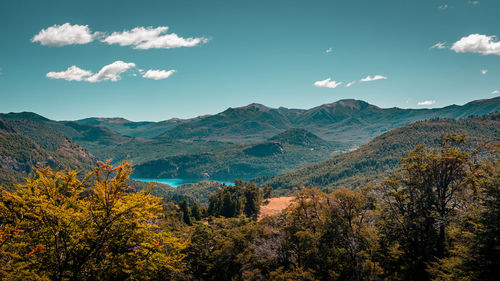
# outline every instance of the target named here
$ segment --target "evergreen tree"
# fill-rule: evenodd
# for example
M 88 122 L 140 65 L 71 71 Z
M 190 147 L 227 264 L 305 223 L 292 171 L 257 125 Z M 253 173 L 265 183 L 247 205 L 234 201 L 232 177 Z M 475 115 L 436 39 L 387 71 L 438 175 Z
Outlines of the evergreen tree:
M 191 213 L 193 218 L 197 221 L 201 220 L 202 215 L 199 207 L 197 203 L 195 202 L 194 202 L 192 207 L 191 208 Z
M 183 220 L 187 225 L 191 225 L 192 224 L 191 220 L 191 216 L 187 201 L 185 200 L 183 200 L 179 205 L 179 207 L 181 211 L 183 214 Z
M 244 197 L 245 201 L 244 206 L 244 214 L 248 217 L 255 219 L 256 219 L 258 215 L 260 210 L 261 198 L 261 193 L 260 189 L 254 184 L 250 183 L 244 187 Z

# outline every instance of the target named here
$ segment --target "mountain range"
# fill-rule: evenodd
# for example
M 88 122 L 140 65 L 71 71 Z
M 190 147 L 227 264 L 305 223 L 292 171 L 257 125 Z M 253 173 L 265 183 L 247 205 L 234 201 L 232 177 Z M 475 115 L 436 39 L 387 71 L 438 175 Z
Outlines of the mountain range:
M 215 141 L 241 143 L 250 143 L 264 141 L 290 128 L 302 128 L 326 140 L 360 145 L 387 131 L 413 122 L 437 117 L 446 118 L 462 118 L 472 115 L 483 115 L 500 110 L 500 97 L 490 99 L 473 101 L 463 105 L 452 105 L 442 108 L 422 109 L 381 108 L 360 100 L 348 99 L 307 109 L 270 108 L 260 104 L 251 104 L 243 107 L 229 108 L 221 113 L 184 120 L 176 119 L 154 123 L 148 122 L 132 122 L 115 118 L 111 119 L 93 118 L 78 121 L 107 127 L 115 131 L 129 136 L 162 139 Z
M 336 155 L 352 150 L 389 131 L 414 122 L 434 118 L 443 118 L 462 119 L 468 116 L 478 116 L 500 111 L 500 97 L 490 99 L 473 101 L 463 105 L 453 105 L 441 108 L 421 109 L 381 108 L 359 100 L 348 99 L 308 109 L 271 108 L 258 104 L 228 109 L 218 114 L 202 116 L 190 119 L 174 119 L 158 122 L 135 122 L 120 118 L 90 118 L 74 121 L 55 121 L 31 112 L 0 114 L 7 128 L 17 122 L 19 128 L 14 128 L 18 134 L 24 127 L 22 136 L 29 139 L 28 121 L 32 124 L 38 124 L 31 129 L 31 142 L 37 135 L 44 136 L 43 131 L 76 144 L 102 160 L 112 158 L 115 164 L 124 160 L 130 161 L 136 169 L 135 177 L 188 177 L 194 179 L 212 179 L 225 180 L 259 178 L 263 182 L 272 177 L 321 161 L 327 160 Z M 51 142 L 62 143 L 47 137 L 37 137 L 37 145 L 42 149 Z M 295 181 L 283 181 L 277 179 L 265 183 L 281 188 L 286 184 L 295 185 Z M 297 183 L 319 183 L 315 181 L 297 181 Z

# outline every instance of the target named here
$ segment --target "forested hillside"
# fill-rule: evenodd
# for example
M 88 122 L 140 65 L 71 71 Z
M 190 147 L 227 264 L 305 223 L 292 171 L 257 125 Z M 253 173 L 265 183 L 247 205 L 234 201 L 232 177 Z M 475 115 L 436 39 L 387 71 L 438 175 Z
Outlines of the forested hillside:
M 92 170 L 96 166 L 97 158 L 81 147 L 57 131 L 39 122 L 26 120 L 19 120 L 7 121 L 0 119 L 0 184 L 9 187 L 13 187 L 13 184 L 19 183 L 37 166 L 46 166 L 59 169 L 72 167 L 85 172 Z
M 276 189 L 284 189 L 281 193 L 287 193 L 290 188 L 303 186 L 320 188 L 326 191 L 330 191 L 341 186 L 346 186 L 351 188 L 370 183 L 377 179 L 381 179 L 396 168 L 400 159 L 407 156 L 410 150 L 418 144 L 423 144 L 430 147 L 435 147 L 439 145 L 439 139 L 447 133 L 466 134 L 468 143 L 474 145 L 480 142 L 491 142 L 500 140 L 500 112 L 478 117 L 471 117 L 460 120 L 438 118 L 425 121 L 421 121 L 395 129 L 376 138 L 354 151 L 337 156 L 329 160 L 311 165 L 305 168 L 275 177 L 271 179 L 257 179 L 256 181 L 264 185 L 269 185 Z
M 135 166 L 134 176 L 140 178 L 173 178 L 196 179 L 211 179 L 225 181 L 233 181 L 237 179 L 248 180 L 255 177 L 264 176 L 274 176 L 284 172 L 303 167 L 309 164 L 327 159 L 338 153 L 345 148 L 328 142 L 303 129 L 290 129 L 271 138 L 265 142 L 249 145 L 235 145 L 221 151 L 172 156 L 167 158 L 146 162 Z
M 100 159 L 113 159 L 112 163 L 117 164 L 126 160 L 137 166 L 140 175 L 144 174 L 142 167 L 150 167 L 149 177 L 174 177 L 183 176 L 196 179 L 206 178 L 232 180 L 236 178 L 271 177 L 330 158 L 333 152 L 340 153 L 356 147 L 387 131 L 418 120 L 438 117 L 461 118 L 471 115 L 481 115 L 500 110 L 500 97 L 491 99 L 474 101 L 461 106 L 454 105 L 442 108 L 430 109 L 416 109 L 382 108 L 357 100 L 341 100 L 337 102 L 323 105 L 307 110 L 303 109 L 271 108 L 258 104 L 251 104 L 244 107 L 230 108 L 222 113 L 183 120 L 175 119 L 159 122 L 132 122 L 122 118 L 89 118 L 76 121 L 54 121 L 31 112 L 0 114 L 0 118 L 7 120 L 27 120 L 39 122 L 56 130 L 71 139 Z M 297 129 L 305 130 L 321 140 L 322 144 L 317 147 L 309 147 L 303 143 L 295 144 L 293 138 L 304 141 Z M 292 135 L 281 135 L 289 140 L 284 142 L 271 139 L 285 132 Z M 206 165 L 210 161 L 214 165 Z

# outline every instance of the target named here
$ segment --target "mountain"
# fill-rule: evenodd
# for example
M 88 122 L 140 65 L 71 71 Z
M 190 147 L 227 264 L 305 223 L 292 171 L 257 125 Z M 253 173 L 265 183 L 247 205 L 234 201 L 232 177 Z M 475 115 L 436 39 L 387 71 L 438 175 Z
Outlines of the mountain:
M 363 144 L 383 133 L 396 128 L 416 121 L 439 117 L 444 118 L 462 118 L 473 115 L 482 115 L 494 112 L 500 111 L 500 97 L 490 99 L 474 101 L 461 106 L 455 105 L 442 108 L 428 109 L 381 108 L 359 100 L 348 99 L 326 104 L 307 110 L 301 109 L 271 108 L 258 104 L 251 104 L 246 107 L 230 108 L 221 113 L 209 116 L 181 124 L 159 135 L 156 139 L 199 140 L 215 140 L 242 143 L 249 143 L 263 141 L 290 128 L 302 128 L 328 141 L 336 141 L 353 145 Z
M 291 127 L 291 124 L 287 117 L 278 109 L 272 109 L 259 104 L 251 104 L 247 106 L 236 108 L 230 108 L 219 114 L 209 116 L 179 125 L 172 129 L 165 132 L 157 137 L 159 139 L 180 139 L 213 140 L 232 142 L 239 142 L 250 143 L 264 140 Z
M 153 138 L 181 124 L 191 121 L 192 120 L 187 120 L 174 118 L 172 119 L 159 122 L 150 122 L 146 121 L 142 122 L 135 122 L 122 118 L 97 118 L 93 117 L 79 120 L 77 122 L 90 125 L 101 126 L 105 127 L 113 131 L 126 136 L 134 137 L 149 138 Z
M 448 133 L 467 134 L 468 143 L 488 142 L 500 140 L 500 114 L 499 112 L 479 117 L 470 117 L 459 120 L 438 118 L 424 121 L 419 121 L 393 130 L 380 135 L 358 149 L 309 166 L 292 172 L 283 174 L 271 179 L 255 179 L 259 184 L 271 186 L 275 189 L 281 190 L 281 193 L 287 193 L 294 187 L 304 186 L 309 187 L 318 187 L 324 190 L 331 190 L 340 186 L 356 187 L 373 183 L 394 170 L 397 166 L 400 159 L 407 156 L 409 152 L 419 143 L 429 147 L 437 147 L 440 137 Z
M 122 143 L 130 140 L 131 137 L 121 135 L 105 127 L 81 123 L 74 121 L 54 121 L 34 113 L 23 112 L 21 113 L 16 113 L 0 114 L 0 118 L 8 121 L 11 120 L 26 120 L 39 122 L 54 129 L 75 141 L 83 143 L 112 144 Z
M 37 121 L 27 120 L 12 120 L 8 121 L 0 119 L 0 185 L 8 188 L 12 188 L 13 184 L 22 182 L 23 178 L 32 172 L 33 167 L 38 166 L 48 166 L 52 168 L 69 167 L 75 168 L 85 172 L 90 171 L 96 164 L 97 158 L 87 151 L 54 129 Z
M 226 181 L 232 181 L 239 178 L 247 180 L 255 177 L 266 176 L 272 176 L 330 158 L 332 155 L 340 153 L 339 148 L 303 129 L 297 129 L 293 128 L 277 135 L 264 142 L 246 145 L 242 144 L 230 147 L 221 151 L 172 156 L 157 160 L 145 162 L 135 166 L 134 176 L 140 178 L 173 178 L 196 179 L 208 179 Z

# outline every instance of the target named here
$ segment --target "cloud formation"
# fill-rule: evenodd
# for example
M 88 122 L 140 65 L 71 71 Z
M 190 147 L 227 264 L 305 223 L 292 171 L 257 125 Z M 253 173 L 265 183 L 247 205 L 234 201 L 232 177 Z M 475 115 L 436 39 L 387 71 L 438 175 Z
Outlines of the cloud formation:
M 425 100 L 427 101 L 418 102 L 417 104 L 422 106 L 431 105 L 435 104 L 437 102 L 434 100 Z
M 333 80 L 330 79 L 332 78 L 327 78 L 327 79 L 319 81 L 314 82 L 314 86 L 318 87 L 335 88 L 342 84 L 342 82 L 338 82 Z
M 495 90 L 490 93 L 492 94 L 499 94 L 500 92 L 499 90 Z
M 329 48 L 324 52 L 327 53 L 331 53 L 333 50 L 331 47 Z
M 446 4 L 442 4 L 444 5 L 440 5 L 438 8 L 441 10 L 445 10 L 448 9 L 449 6 Z
M 490 36 L 479 34 L 470 34 L 469 36 L 463 37 L 452 45 L 451 49 L 458 53 L 464 53 L 468 52 L 475 53 L 479 53 L 484 55 L 488 55 L 492 54 L 496 55 L 500 55 L 500 42 L 496 41 L 496 36 Z
M 74 65 L 73 65 L 66 70 L 61 72 L 47 72 L 46 77 L 53 79 L 63 79 L 69 81 L 82 81 L 88 78 L 88 77 L 92 75 L 92 71 L 84 70 Z
M 63 79 L 69 81 L 85 81 L 93 83 L 103 81 L 109 80 L 115 82 L 121 79 L 121 74 L 131 68 L 137 66 L 133 63 L 126 63 L 122 61 L 116 61 L 111 64 L 105 66 L 100 69 L 98 73 L 94 74 L 90 71 L 82 69 L 74 65 L 70 67 L 66 70 L 61 72 L 50 72 L 46 74 L 46 77 L 54 79 Z
M 388 79 L 386 76 L 380 75 L 376 75 L 372 77 L 370 76 L 365 77 L 367 78 L 363 78 L 359 81 L 362 82 L 367 82 L 379 80 L 383 80 Z
M 121 46 L 128 46 L 133 45 L 135 49 L 164 49 L 184 47 L 192 47 L 201 43 L 205 43 L 209 40 L 203 37 L 187 38 L 180 37 L 174 33 L 164 34 L 168 31 L 168 26 L 160 26 L 155 28 L 151 27 L 137 27 L 130 30 L 125 30 L 121 32 L 114 32 L 100 41 L 110 44 L 118 44 Z
M 352 81 L 348 83 L 344 86 L 347 87 L 351 87 L 354 83 L 355 85 L 355 81 Z
M 92 33 L 87 25 L 71 25 L 70 23 L 66 23 L 62 25 L 54 25 L 45 29 L 43 29 L 36 35 L 31 39 L 31 42 L 38 42 L 42 45 L 49 46 L 55 46 L 59 47 L 68 45 L 79 44 L 86 44 L 92 42 L 99 33 Z
M 446 47 L 446 42 L 439 42 L 437 43 L 432 46 L 431 45 L 431 49 L 436 49 L 434 48 L 441 49 L 445 49 Z
M 176 70 L 167 70 L 169 71 L 163 70 L 148 70 L 141 76 L 144 78 L 152 79 L 157 80 L 165 79 L 167 78 L 176 72 Z
M 484 69 L 482 71 L 481 69 L 481 73 L 484 75 L 487 74 L 488 70 Z
M 116 61 L 111 64 L 105 66 L 101 68 L 101 70 L 97 73 L 88 78 L 87 81 L 94 83 L 97 82 L 109 80 L 113 82 L 115 82 L 121 79 L 121 74 L 131 68 L 136 67 L 135 63 L 128 63 L 121 61 Z

